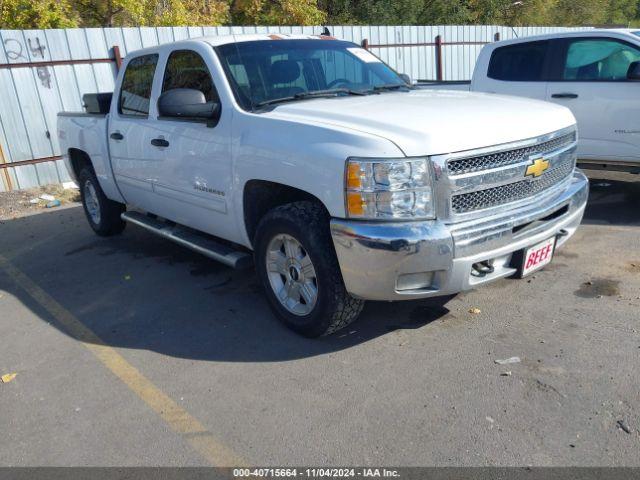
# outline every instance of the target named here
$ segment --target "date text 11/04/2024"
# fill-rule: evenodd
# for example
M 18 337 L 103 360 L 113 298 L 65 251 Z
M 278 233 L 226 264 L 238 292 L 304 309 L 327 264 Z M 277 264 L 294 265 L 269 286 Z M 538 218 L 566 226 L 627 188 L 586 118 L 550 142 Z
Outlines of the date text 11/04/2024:
M 301 469 L 295 468 L 237 468 L 233 470 L 233 478 L 256 477 L 286 477 L 295 478 L 299 477 L 308 478 L 352 478 L 356 477 L 375 478 L 392 478 L 400 476 L 398 471 L 394 469 L 380 468 L 305 468 Z

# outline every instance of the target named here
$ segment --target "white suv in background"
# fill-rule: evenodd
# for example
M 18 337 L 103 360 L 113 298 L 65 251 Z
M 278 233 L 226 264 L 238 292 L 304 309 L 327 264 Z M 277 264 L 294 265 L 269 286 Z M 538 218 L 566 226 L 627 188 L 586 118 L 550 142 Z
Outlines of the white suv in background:
M 486 45 L 479 55 L 471 82 L 430 82 L 421 88 L 466 90 L 511 95 L 549 101 L 570 108 L 577 120 L 579 133 L 578 154 L 580 165 L 589 168 L 604 168 L 640 173 L 640 69 L 640 30 L 609 30 L 595 29 L 551 34 L 509 40 Z
M 581 163 L 588 163 L 592 167 L 603 167 L 640 172 L 640 31 L 628 30 L 590 30 L 517 39 L 486 46 L 481 53 L 473 77 L 473 90 L 516 95 L 546 100 L 570 108 L 578 122 L 579 134 L 578 155 Z

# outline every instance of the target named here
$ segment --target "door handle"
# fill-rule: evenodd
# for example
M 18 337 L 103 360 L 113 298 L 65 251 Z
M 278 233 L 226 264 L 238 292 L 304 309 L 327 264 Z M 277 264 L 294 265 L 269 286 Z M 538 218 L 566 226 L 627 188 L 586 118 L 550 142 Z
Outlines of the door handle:
M 113 132 L 115 133 L 111 133 L 110 138 L 116 140 L 123 140 L 124 138 L 124 136 L 119 132 Z
M 170 145 L 168 141 L 162 138 L 156 138 L 151 140 L 151 145 L 158 147 L 167 147 Z
M 554 94 L 551 94 L 552 98 L 569 99 L 573 99 L 578 98 L 578 94 L 570 93 L 558 93 Z

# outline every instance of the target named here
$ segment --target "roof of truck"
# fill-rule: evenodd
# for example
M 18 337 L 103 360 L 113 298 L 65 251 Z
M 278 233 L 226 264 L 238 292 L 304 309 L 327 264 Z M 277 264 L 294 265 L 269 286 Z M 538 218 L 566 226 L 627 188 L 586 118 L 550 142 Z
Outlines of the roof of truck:
M 490 44 L 491 45 L 499 46 L 505 44 L 551 39 L 581 36 L 594 36 L 612 34 L 633 35 L 640 31 L 640 28 L 611 28 L 607 29 L 603 28 L 595 28 L 591 29 L 583 29 L 560 32 L 549 33 L 523 37 L 513 38 Z
M 284 40 L 338 40 L 332 36 L 316 35 L 290 34 L 278 33 L 264 33 L 262 34 L 245 34 L 231 35 L 209 36 L 193 39 L 203 41 L 215 47 L 216 46 L 232 43 L 255 41 Z
M 246 34 L 230 35 L 208 36 L 184 39 L 168 44 L 163 44 L 128 52 L 125 61 L 129 61 L 132 58 L 147 54 L 154 53 L 167 48 L 173 49 L 177 48 L 181 45 L 193 45 L 194 42 L 204 43 L 214 47 L 227 44 L 242 42 L 259 41 L 288 40 L 316 40 L 320 41 L 327 40 L 341 40 L 331 36 L 319 35 L 285 34 L 281 33 L 265 33 L 263 34 Z

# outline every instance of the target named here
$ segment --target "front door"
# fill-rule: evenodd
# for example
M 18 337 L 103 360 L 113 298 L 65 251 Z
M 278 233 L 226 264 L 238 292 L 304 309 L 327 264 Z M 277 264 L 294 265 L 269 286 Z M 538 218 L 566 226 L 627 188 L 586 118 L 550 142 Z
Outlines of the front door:
M 231 150 L 231 127 L 232 109 L 222 107 L 216 122 L 157 116 L 149 120 L 148 148 L 156 166 L 156 180 L 153 186 L 155 199 L 154 212 L 178 223 L 225 238 L 233 239 L 237 231 L 234 216 L 230 214 L 232 177 Z M 169 52 L 164 65 L 162 82 L 158 95 L 173 89 L 195 89 L 203 92 L 207 102 L 220 102 L 214 80 L 204 59 L 211 56 L 203 52 L 182 49 Z
M 577 120 L 579 135 L 578 155 L 580 159 L 630 162 L 640 162 L 640 82 L 627 79 L 627 72 L 632 62 L 640 61 L 640 48 L 628 42 L 612 38 L 594 37 L 567 38 L 562 44 L 562 52 L 555 81 L 549 81 L 547 88 L 547 100 L 570 108 Z

